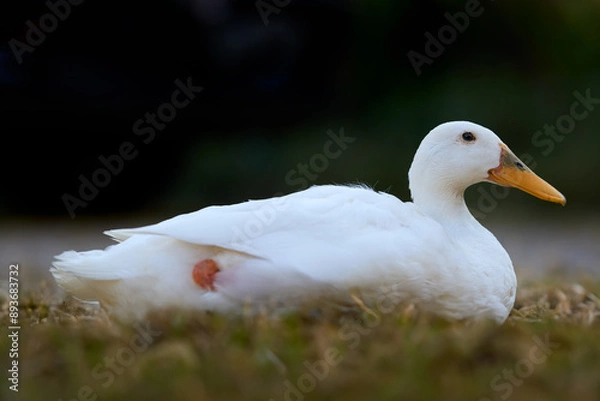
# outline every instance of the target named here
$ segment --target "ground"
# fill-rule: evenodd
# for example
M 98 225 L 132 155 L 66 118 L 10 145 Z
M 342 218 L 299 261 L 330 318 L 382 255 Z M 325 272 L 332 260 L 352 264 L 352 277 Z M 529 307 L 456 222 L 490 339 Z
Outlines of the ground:
M 519 290 L 515 307 L 506 323 L 499 327 L 490 322 L 470 323 L 445 321 L 420 313 L 410 305 L 375 305 L 370 312 L 357 306 L 342 311 L 328 307 L 308 307 L 300 311 L 279 316 L 266 313 L 227 317 L 207 313 L 157 312 L 141 323 L 127 324 L 113 321 L 100 309 L 71 300 L 58 300 L 50 287 L 43 286 L 21 297 L 18 347 L 19 393 L 10 390 L 11 383 L 4 378 L 0 391 L 0 400 L 162 400 L 166 399 L 189 400 L 366 400 L 560 400 L 597 401 L 600 396 L 600 282 L 591 279 L 572 282 L 523 284 Z M 10 353 L 14 338 L 3 335 L 0 339 L 1 357 L 11 366 Z M 7 299 L 1 303 L 0 319 L 4 327 L 10 326 Z

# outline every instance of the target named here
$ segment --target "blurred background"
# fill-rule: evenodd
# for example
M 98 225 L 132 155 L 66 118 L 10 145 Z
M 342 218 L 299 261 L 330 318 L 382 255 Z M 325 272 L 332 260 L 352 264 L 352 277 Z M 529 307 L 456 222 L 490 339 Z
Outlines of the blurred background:
M 504 242 L 517 267 L 597 274 L 600 214 L 597 200 L 600 190 L 600 43 L 600 1 L 547 2 L 435 1 L 250 0 L 177 0 L 109 2 L 65 0 L 23 1 L 4 4 L 0 12 L 0 107 L 3 135 L 0 202 L 0 268 L 16 261 L 45 277 L 53 255 L 67 249 L 84 250 L 111 244 L 100 234 L 103 229 L 150 223 L 212 204 L 226 204 L 292 192 L 313 184 L 363 182 L 409 201 L 407 172 L 419 142 L 428 131 L 443 121 L 467 119 L 491 128 L 538 173 L 566 195 L 569 204 L 564 209 L 515 191 L 497 191 L 485 183 L 468 191 L 467 197 L 474 214 Z

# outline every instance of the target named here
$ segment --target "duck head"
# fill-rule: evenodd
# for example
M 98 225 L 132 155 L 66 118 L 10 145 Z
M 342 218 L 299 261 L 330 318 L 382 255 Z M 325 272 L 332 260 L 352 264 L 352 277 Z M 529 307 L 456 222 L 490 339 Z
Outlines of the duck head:
M 463 194 L 467 187 L 480 182 L 491 182 L 499 185 L 517 188 L 540 199 L 565 205 L 567 200 L 562 194 L 527 167 L 494 132 L 482 126 L 466 121 L 456 121 L 441 124 L 432 130 L 421 142 L 409 171 L 409 178 L 411 195 L 415 204 L 427 205 L 445 203 L 456 201 L 464 205 Z

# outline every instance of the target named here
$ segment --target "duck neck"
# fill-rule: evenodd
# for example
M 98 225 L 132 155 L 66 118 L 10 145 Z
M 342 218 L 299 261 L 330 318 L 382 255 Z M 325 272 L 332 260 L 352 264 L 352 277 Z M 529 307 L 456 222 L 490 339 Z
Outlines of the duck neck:
M 425 188 L 421 191 L 416 188 L 411 188 L 411 193 L 414 204 L 427 215 L 447 227 L 461 225 L 459 226 L 479 224 L 472 215 L 466 205 L 464 198 L 464 190 L 456 191 L 446 187 L 435 186 L 433 187 Z

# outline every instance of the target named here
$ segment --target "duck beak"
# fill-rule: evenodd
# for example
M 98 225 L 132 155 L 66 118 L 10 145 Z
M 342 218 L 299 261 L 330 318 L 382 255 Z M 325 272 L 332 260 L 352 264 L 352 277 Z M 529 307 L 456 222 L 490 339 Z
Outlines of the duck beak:
M 500 143 L 501 150 L 500 161 L 498 167 L 488 170 L 488 180 L 499 185 L 517 188 L 540 199 L 561 204 L 566 206 L 566 198 L 558 191 L 548 183 L 537 175 L 530 169 L 505 145 Z

